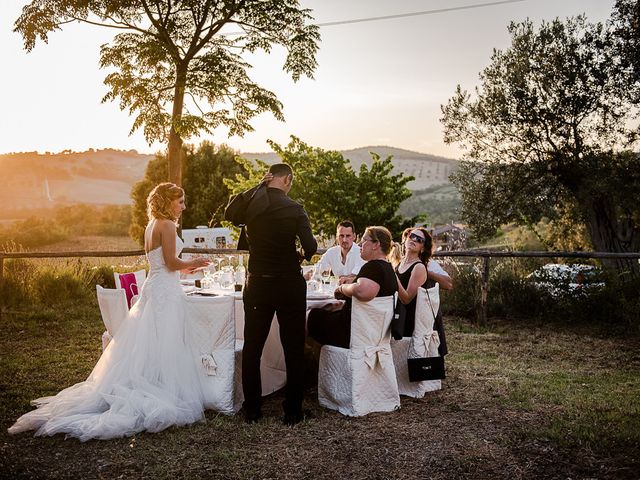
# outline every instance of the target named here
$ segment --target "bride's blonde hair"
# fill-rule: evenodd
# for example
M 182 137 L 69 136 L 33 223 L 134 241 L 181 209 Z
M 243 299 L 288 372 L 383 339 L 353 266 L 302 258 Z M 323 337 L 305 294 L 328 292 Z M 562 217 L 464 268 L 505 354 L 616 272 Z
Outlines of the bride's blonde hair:
M 184 196 L 184 190 L 173 183 L 165 182 L 157 185 L 149 194 L 147 198 L 147 214 L 149 220 L 155 219 L 168 219 L 173 221 L 177 221 L 173 213 L 170 208 L 171 202 Z

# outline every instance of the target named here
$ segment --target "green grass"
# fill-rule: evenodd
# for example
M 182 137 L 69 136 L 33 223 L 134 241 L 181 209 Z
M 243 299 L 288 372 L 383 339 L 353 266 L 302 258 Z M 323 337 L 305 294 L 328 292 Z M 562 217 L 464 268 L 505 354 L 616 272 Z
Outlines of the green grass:
M 308 386 L 305 403 L 315 417 L 294 428 L 284 427 L 279 421 L 282 393 L 269 397 L 265 404 L 265 420 L 247 427 L 240 417 L 207 412 L 206 422 L 153 434 L 139 434 L 130 438 L 82 443 L 60 436 L 34 439 L 30 434 L 11 436 L 0 432 L 0 477 L 25 478 L 337 478 L 401 478 L 409 471 L 434 478 L 514 478 L 514 472 L 530 472 L 522 478 L 634 478 L 640 459 L 640 341 L 635 337 L 604 337 L 590 328 L 556 327 L 535 323 L 494 320 L 481 330 L 465 319 L 447 318 L 449 346 L 446 387 L 419 400 L 403 398 L 401 411 L 352 419 L 318 407 L 315 385 Z M 51 309 L 29 304 L 4 312 L 0 326 L 0 421 L 5 430 L 19 415 L 31 409 L 29 401 L 85 379 L 100 355 L 100 337 L 104 328 L 94 298 L 87 301 L 63 303 Z
M 585 446 L 600 453 L 613 449 L 637 449 L 640 444 L 640 357 L 637 339 L 620 337 L 601 337 L 599 328 L 585 334 L 585 328 L 575 329 L 566 328 L 554 331 L 540 328 L 497 327 L 493 333 L 464 324 L 457 329 L 464 334 L 462 353 L 454 356 L 460 367 L 475 372 L 486 381 L 485 388 L 499 398 L 501 404 L 539 415 L 546 420 L 536 427 L 523 433 L 530 438 L 538 438 L 550 440 L 561 446 Z

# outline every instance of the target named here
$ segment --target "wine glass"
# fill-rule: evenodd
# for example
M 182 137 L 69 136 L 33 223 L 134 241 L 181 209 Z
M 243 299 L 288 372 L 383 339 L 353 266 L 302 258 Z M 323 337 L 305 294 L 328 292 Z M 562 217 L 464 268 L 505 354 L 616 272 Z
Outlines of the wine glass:
M 232 288 L 234 284 L 233 271 L 231 265 L 224 268 L 220 277 L 220 287 L 226 290 Z
M 323 266 L 321 269 L 320 274 L 322 279 L 323 289 L 325 288 L 325 285 L 327 285 L 331 276 L 331 270 L 330 266 Z
M 220 261 L 217 256 L 213 256 L 211 260 L 211 265 L 213 266 L 214 272 L 220 269 Z

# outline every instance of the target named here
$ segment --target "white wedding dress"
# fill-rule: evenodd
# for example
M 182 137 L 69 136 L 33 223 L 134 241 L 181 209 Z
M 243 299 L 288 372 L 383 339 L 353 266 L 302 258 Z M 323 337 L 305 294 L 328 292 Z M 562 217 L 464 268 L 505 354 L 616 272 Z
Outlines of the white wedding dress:
M 179 273 L 168 271 L 163 258 L 161 246 L 147 253 L 150 273 L 141 290 L 139 299 L 103 353 L 87 380 L 65 389 L 54 396 L 41 398 L 31 403 L 39 408 L 21 416 L 9 430 L 12 434 L 36 429 L 36 436 L 64 433 L 84 441 L 91 439 L 107 439 L 132 435 L 142 431 L 157 432 L 171 426 L 189 424 L 204 418 L 203 397 L 196 363 L 187 339 L 185 316 L 184 294 L 179 283 Z M 177 248 L 179 254 L 184 244 L 178 237 Z

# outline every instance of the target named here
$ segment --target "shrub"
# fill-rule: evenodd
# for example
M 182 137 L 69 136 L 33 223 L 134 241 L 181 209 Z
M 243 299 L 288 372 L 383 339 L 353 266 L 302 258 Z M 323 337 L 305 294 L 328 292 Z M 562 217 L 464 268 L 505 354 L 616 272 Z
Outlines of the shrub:
M 66 239 L 69 235 L 68 231 L 65 227 L 50 219 L 34 217 L 15 223 L 8 227 L 0 229 L 0 244 L 4 244 L 5 251 L 12 251 L 7 249 L 5 245 L 10 242 L 26 248 L 38 247 L 58 242 Z
M 34 299 L 42 304 L 58 304 L 72 302 L 78 300 L 88 300 L 93 287 L 93 274 L 91 269 L 84 265 L 79 261 L 70 261 L 63 265 L 47 266 L 40 269 L 34 279 L 32 287 Z
M 488 316 L 499 316 L 509 318 L 531 319 L 574 324 L 599 324 L 609 328 L 640 331 L 640 279 L 625 277 L 604 273 L 593 279 L 593 288 L 570 286 L 562 276 L 551 276 L 545 279 L 544 285 L 540 284 L 535 276 L 529 276 L 531 272 L 539 269 L 543 261 L 539 259 L 527 259 L 507 258 L 503 259 L 492 259 L 491 263 L 487 307 Z M 474 318 L 480 310 L 480 288 L 482 263 L 480 259 L 467 263 L 449 261 L 444 263 L 454 282 L 454 291 L 442 291 L 442 307 L 445 314 Z

